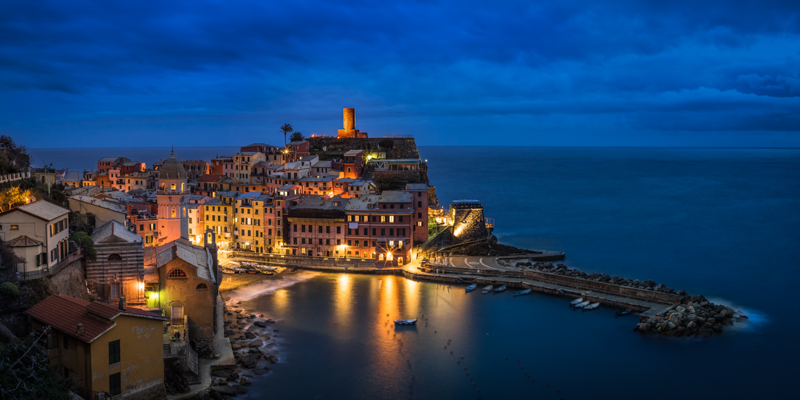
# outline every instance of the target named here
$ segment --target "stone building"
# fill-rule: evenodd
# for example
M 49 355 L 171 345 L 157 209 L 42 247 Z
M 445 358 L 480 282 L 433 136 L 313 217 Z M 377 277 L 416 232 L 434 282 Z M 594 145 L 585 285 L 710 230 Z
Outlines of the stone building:
M 144 248 L 142 236 L 132 232 L 124 225 L 116 221 L 110 221 L 94 230 L 91 236 L 97 256 L 95 261 L 88 260 L 86 266 L 86 279 L 89 286 L 104 300 L 110 302 L 118 302 L 121 297 L 125 297 L 130 304 L 144 304 Z
M 217 252 L 214 234 L 206 233 L 204 247 L 192 245 L 187 239 L 178 239 L 156 249 L 155 261 L 159 278 L 158 298 L 159 306 L 170 320 L 172 326 L 185 326 L 191 337 L 213 340 L 216 302 L 221 274 L 218 267 Z

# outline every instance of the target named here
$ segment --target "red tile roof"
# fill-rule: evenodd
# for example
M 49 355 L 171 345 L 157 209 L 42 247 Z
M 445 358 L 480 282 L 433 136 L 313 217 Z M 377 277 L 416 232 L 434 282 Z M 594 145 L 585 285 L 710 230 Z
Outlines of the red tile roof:
M 167 320 L 167 318 L 156 315 L 144 310 L 129 307 L 124 311 L 110 304 L 95 302 L 90 302 L 80 299 L 58 295 L 53 295 L 25 311 L 29 315 L 35 319 L 83 342 L 90 343 L 116 325 L 113 319 L 120 315 L 136 317 L 141 317 L 159 320 Z M 79 323 L 83 325 L 84 331 L 82 335 L 77 335 L 77 327 Z

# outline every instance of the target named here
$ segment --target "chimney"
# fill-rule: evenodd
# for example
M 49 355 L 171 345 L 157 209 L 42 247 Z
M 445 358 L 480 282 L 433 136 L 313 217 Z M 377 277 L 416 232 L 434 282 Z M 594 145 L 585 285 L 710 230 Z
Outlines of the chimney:
M 120 310 L 125 311 L 126 309 L 126 298 L 123 296 L 119 298 L 119 308 Z
M 77 330 L 76 334 L 77 336 L 81 336 L 84 332 L 84 329 L 83 324 L 79 323 L 77 325 Z

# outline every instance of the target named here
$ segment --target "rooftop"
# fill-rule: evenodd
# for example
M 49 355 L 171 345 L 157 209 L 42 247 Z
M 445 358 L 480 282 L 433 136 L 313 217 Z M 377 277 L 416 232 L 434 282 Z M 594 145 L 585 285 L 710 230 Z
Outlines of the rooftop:
M 166 318 L 147 311 L 131 307 L 121 310 L 113 305 L 100 302 L 90 302 L 80 299 L 59 295 L 52 295 L 25 311 L 31 317 L 67 335 L 86 343 L 91 343 L 117 325 L 113 320 L 120 315 L 166 321 Z M 83 332 L 78 335 L 77 324 L 83 325 Z
M 363 153 L 363 150 L 350 150 L 345 153 L 344 152 L 344 156 L 357 156 L 362 153 Z
M 92 232 L 91 237 L 95 244 L 104 243 L 140 243 L 143 241 L 140 235 L 132 232 L 124 225 L 114 220 L 108 222 L 97 228 Z
M 69 213 L 68 209 L 59 206 L 51 203 L 45 200 L 39 200 L 34 202 L 16 207 L 5 212 L 0 215 L 10 212 L 14 210 L 18 210 L 46 221 L 50 221 L 60 217 Z
M 124 213 L 126 212 L 126 208 L 121 204 L 117 202 L 102 199 L 98 199 L 93 197 L 82 195 L 78 195 L 72 196 L 69 199 L 78 201 L 117 212 Z
M 410 190 L 423 190 L 427 191 L 428 189 L 428 185 L 423 183 L 411 183 L 407 185 L 407 189 Z
M 393 191 L 387 190 L 382 192 L 379 196 L 378 203 L 410 203 L 412 200 L 412 194 L 408 192 L 402 191 Z
M 193 245 L 186 239 L 180 238 L 157 248 L 156 264 L 159 269 L 171 261 L 178 258 L 196 267 L 198 277 L 207 281 L 216 282 L 216 277 L 213 270 L 214 269 L 213 260 L 210 256 L 209 250 L 203 247 Z

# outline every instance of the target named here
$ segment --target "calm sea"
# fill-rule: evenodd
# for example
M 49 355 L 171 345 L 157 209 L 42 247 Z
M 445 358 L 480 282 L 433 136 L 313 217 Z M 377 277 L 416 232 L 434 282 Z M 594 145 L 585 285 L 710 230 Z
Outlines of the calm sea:
M 614 318 L 612 309 L 602 307 L 594 312 L 571 312 L 564 298 L 542 295 L 513 298 L 509 292 L 493 295 L 465 294 L 462 287 L 411 281 L 396 277 L 316 274 L 308 273 L 243 289 L 234 294 L 247 306 L 279 319 L 281 362 L 249 388 L 251 398 L 352 399 L 466 399 L 535 398 L 554 399 L 797 398 L 794 382 L 800 371 L 796 297 L 800 274 L 800 150 L 756 149 L 465 147 L 421 147 L 421 158 L 428 159 L 430 179 L 443 205 L 460 198 L 481 199 L 487 217 L 495 218 L 498 239 L 511 245 L 566 251 L 568 266 L 632 278 L 651 279 L 743 309 L 751 320 L 709 340 L 648 337 L 632 331 L 636 317 Z M 396 329 L 388 320 L 400 317 L 427 319 L 428 324 Z M 169 155 L 123 152 L 112 153 L 149 162 Z M 194 159 L 217 151 L 177 149 Z M 82 157 L 99 158 L 95 149 L 74 150 Z

